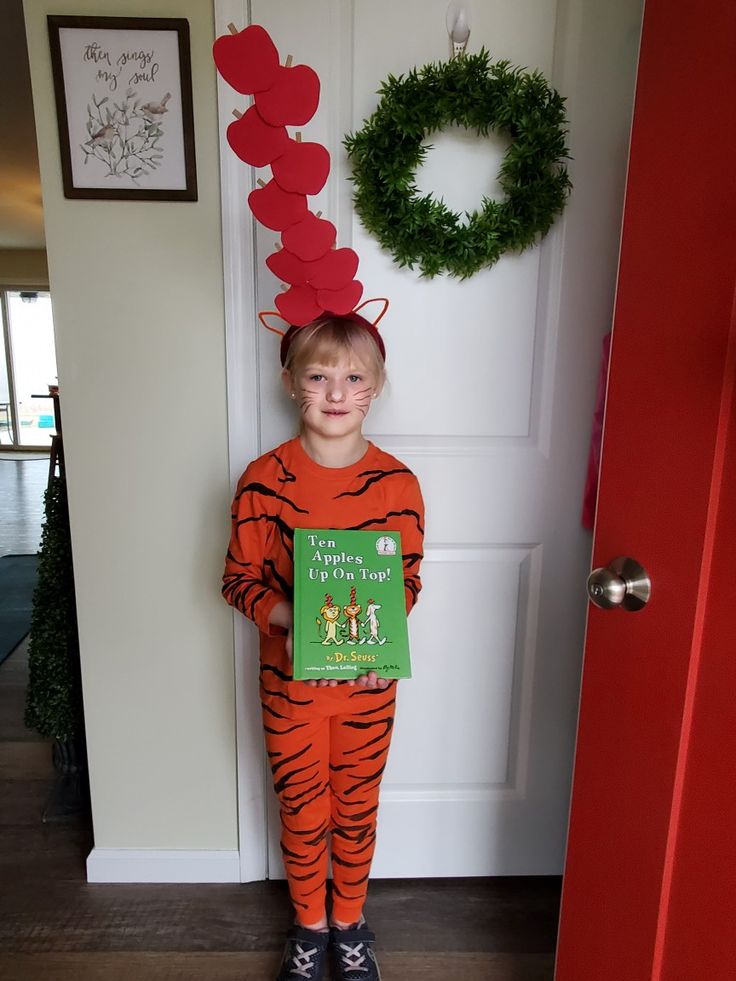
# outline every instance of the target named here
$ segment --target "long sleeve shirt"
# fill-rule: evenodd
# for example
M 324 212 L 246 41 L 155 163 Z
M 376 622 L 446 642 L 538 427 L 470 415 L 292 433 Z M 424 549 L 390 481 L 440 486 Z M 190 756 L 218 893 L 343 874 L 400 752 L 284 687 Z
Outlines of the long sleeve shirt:
M 223 595 L 228 602 L 256 623 L 261 633 L 261 660 L 274 664 L 278 675 L 291 675 L 284 653 L 284 631 L 268 623 L 273 607 L 284 599 L 292 601 L 294 528 L 312 528 L 399 531 L 401 536 L 407 611 L 412 609 L 421 588 L 419 569 L 423 554 L 424 507 L 417 478 L 402 462 L 370 443 L 364 456 L 350 467 L 324 468 L 309 457 L 297 436 L 253 461 L 240 478 L 232 506 L 232 529 L 223 578 Z

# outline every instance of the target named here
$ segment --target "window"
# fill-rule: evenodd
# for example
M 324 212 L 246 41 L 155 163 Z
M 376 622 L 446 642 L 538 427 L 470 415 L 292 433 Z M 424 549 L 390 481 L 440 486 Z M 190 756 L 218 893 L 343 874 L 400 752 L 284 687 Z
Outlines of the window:
M 48 448 L 55 431 L 54 402 L 50 395 L 51 387 L 58 385 L 51 301 L 48 292 L 32 290 L 0 290 L 0 308 L 2 313 L 3 343 L 0 355 L 0 445 L 29 448 Z

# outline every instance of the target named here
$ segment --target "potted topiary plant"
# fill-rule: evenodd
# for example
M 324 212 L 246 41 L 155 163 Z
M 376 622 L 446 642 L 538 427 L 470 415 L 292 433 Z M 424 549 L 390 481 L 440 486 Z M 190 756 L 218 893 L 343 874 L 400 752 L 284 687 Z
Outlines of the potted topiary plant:
M 45 517 L 39 558 L 37 583 L 33 596 L 29 650 L 29 681 L 26 700 L 25 725 L 52 741 L 52 760 L 59 777 L 44 810 L 43 821 L 53 820 L 89 809 L 87 761 L 71 544 L 65 477 L 60 476 L 51 476 L 44 498 Z

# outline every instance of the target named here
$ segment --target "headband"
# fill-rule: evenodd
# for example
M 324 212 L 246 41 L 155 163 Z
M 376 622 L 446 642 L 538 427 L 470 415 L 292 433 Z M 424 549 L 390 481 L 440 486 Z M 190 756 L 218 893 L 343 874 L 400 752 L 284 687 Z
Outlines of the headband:
M 292 139 L 286 126 L 303 126 L 313 117 L 319 103 L 320 83 L 317 74 L 308 65 L 292 65 L 291 54 L 281 66 L 278 52 L 265 28 L 254 24 L 239 32 L 231 23 L 229 33 L 216 39 L 212 52 L 218 72 L 234 90 L 253 97 L 253 104 L 243 113 L 235 111 L 236 120 L 227 128 L 227 143 L 242 161 L 257 168 L 270 166 L 272 178 L 267 182 L 260 178 L 247 200 L 254 217 L 265 226 L 281 234 L 280 248 L 266 258 L 266 266 L 282 281 L 282 291 L 273 299 L 277 310 L 258 313 L 263 326 L 281 336 L 281 363 L 297 330 L 324 317 L 347 320 L 364 326 L 375 340 L 385 360 L 385 347 L 376 327 L 388 308 L 388 299 L 376 298 L 384 307 L 373 322 L 357 312 L 373 300 L 360 302 L 364 285 L 355 278 L 360 260 L 352 248 L 336 248 L 336 226 L 308 208 L 307 196 L 319 193 L 326 183 L 330 168 L 330 155 L 324 145 L 303 141 L 299 130 Z M 267 320 L 276 316 L 288 330 L 280 330 Z

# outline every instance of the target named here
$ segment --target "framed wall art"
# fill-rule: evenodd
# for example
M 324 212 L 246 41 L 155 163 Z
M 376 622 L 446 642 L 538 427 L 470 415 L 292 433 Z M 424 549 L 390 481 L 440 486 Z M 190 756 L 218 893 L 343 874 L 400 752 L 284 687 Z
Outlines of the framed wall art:
M 66 198 L 197 201 L 196 167 L 194 143 L 189 25 L 185 19 L 49 16 L 48 23 L 60 142 L 64 193 Z

